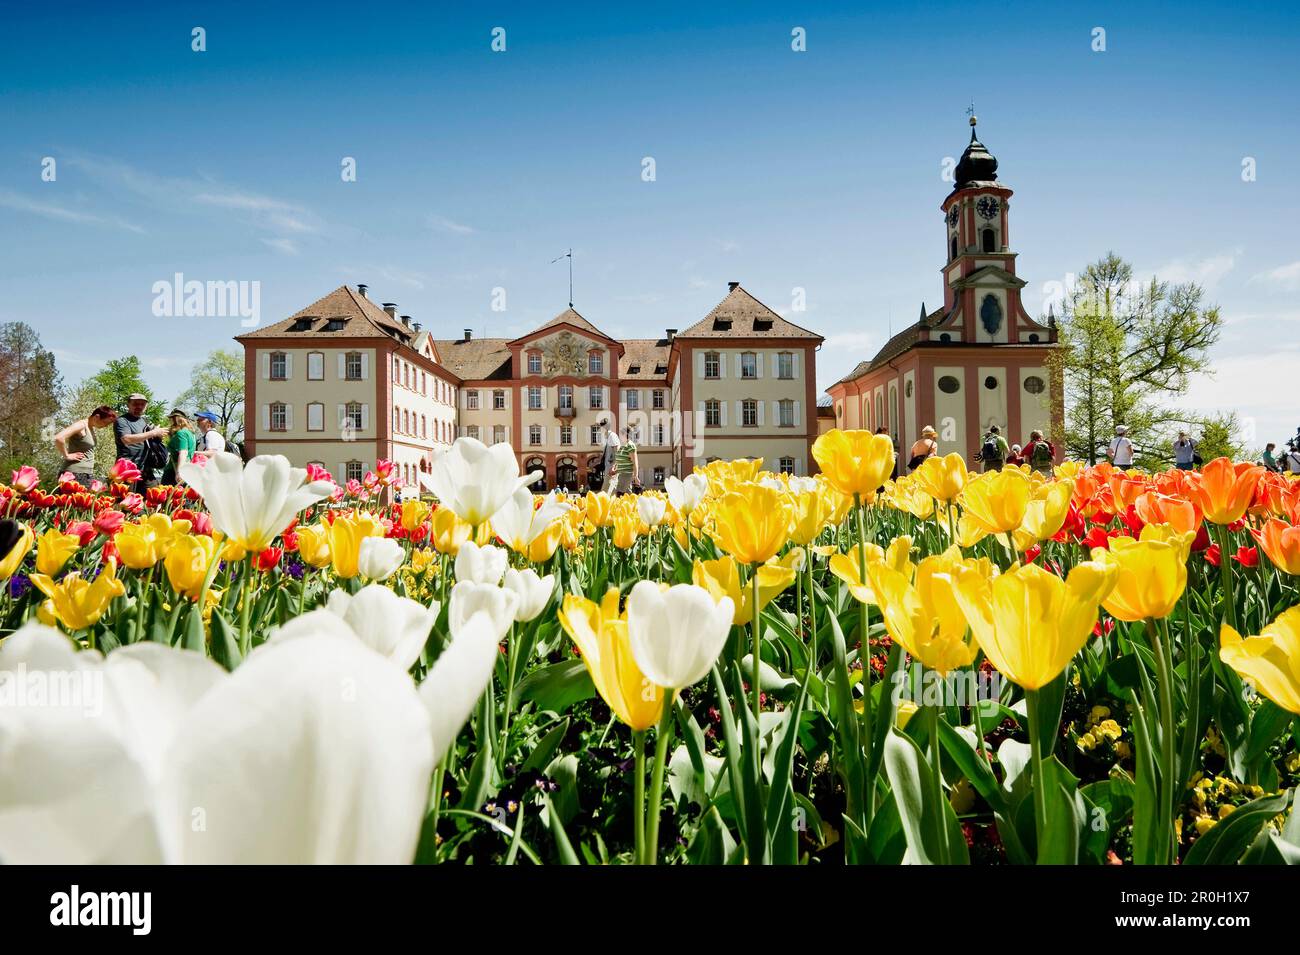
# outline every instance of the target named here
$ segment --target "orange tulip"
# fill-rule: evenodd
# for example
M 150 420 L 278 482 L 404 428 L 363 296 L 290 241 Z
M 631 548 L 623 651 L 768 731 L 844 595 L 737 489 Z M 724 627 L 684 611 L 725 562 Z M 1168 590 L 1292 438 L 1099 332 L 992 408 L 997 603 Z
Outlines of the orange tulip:
M 1270 519 L 1255 535 L 1261 548 L 1277 568 L 1290 575 L 1300 576 L 1300 526 L 1289 525 L 1280 520 Z
M 1199 507 L 1195 501 L 1184 497 L 1176 497 L 1154 491 L 1148 491 L 1137 498 L 1135 505 L 1137 514 L 1145 524 L 1168 524 L 1181 533 L 1196 532 L 1200 528 L 1203 517 Z
M 1265 470 L 1261 466 L 1244 462 L 1235 464 L 1228 457 L 1221 457 L 1210 462 L 1204 466 L 1196 495 L 1207 521 L 1219 525 L 1230 524 L 1241 519 L 1253 501 L 1256 487 Z

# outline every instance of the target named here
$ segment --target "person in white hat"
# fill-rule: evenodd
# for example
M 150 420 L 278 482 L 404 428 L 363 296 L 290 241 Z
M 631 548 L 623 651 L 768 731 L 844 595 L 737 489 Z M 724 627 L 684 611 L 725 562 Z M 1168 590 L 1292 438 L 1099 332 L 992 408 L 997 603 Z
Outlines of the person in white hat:
M 1134 449 L 1132 441 L 1128 438 L 1126 426 L 1118 425 L 1115 429 L 1115 437 L 1107 448 L 1107 456 L 1117 468 L 1132 468 L 1134 459 Z
M 135 392 L 126 399 L 127 413 L 118 416 L 114 424 L 114 435 L 118 459 L 126 458 L 136 464 L 142 473 L 134 488 L 138 493 L 158 483 L 159 475 L 154 469 L 145 466 L 146 444 L 151 439 L 167 439 L 168 431 L 164 428 L 152 426 L 143 416 L 148 404 L 147 396 Z

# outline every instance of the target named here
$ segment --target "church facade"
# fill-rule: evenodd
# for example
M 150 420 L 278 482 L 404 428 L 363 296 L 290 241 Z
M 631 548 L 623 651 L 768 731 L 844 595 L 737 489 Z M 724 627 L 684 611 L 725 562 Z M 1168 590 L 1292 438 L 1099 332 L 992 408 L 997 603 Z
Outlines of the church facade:
M 955 186 L 940 205 L 944 232 L 943 307 L 928 311 L 923 303 L 917 321 L 891 337 L 877 354 L 828 388 L 837 428 L 884 430 L 896 438 L 903 457 L 928 424 L 937 430 L 940 453 L 959 452 L 974 465 L 984 432 L 996 423 L 1009 443 L 1025 443 L 1031 430 L 1041 430 L 1061 452 L 1062 383 L 1048 359 L 1058 346 L 1054 321 L 1043 325 L 1029 316 L 1021 302 L 1021 289 L 1028 283 L 1017 275 L 1010 235 L 1010 188 L 997 179 L 997 161 L 977 138 L 972 117 L 971 140 L 955 169 Z

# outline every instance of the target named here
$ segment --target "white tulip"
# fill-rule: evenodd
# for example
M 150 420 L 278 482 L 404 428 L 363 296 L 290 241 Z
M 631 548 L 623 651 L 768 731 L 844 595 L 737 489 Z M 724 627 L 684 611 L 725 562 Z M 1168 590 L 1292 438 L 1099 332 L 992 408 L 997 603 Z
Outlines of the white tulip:
M 521 571 L 511 568 L 506 571 L 502 586 L 515 594 L 518 600 L 514 618 L 516 622 L 527 622 L 536 618 L 549 603 L 555 587 L 555 578 L 554 574 L 541 578 L 531 567 Z
M 494 586 L 498 585 L 508 564 L 509 552 L 492 545 L 479 546 L 472 541 L 467 541 L 460 546 L 455 562 L 456 580 L 465 581 Z
M 652 682 L 667 688 L 680 689 L 693 684 L 705 676 L 721 652 L 730 630 L 734 613 L 733 601 L 728 596 L 715 603 L 708 591 L 695 585 L 678 584 L 662 592 L 654 581 L 641 581 L 633 587 L 627 602 L 629 639 L 634 659 L 644 675 Z
M 660 497 L 646 494 L 637 496 L 637 508 L 641 521 L 651 528 L 657 527 L 663 521 L 666 511 L 667 501 Z
M 255 650 L 232 675 L 200 654 L 148 642 L 115 650 L 105 659 L 94 653 L 69 654 L 65 635 L 33 623 L 4 641 L 0 669 L 59 686 L 93 690 L 92 699 L 43 700 L 0 707 L 0 857 L 7 862 L 71 863 L 406 863 L 413 858 L 427 801 L 435 740 L 430 716 L 408 675 L 364 646 L 341 617 L 322 611 L 312 617 L 312 638 L 275 641 Z
M 665 488 L 670 502 L 684 517 L 689 515 L 701 502 L 707 494 L 708 488 L 707 478 L 703 474 L 693 473 L 683 480 L 673 476 L 668 477 L 665 482 Z
M 456 439 L 451 448 L 435 455 L 430 470 L 419 475 L 420 482 L 461 519 L 476 527 L 486 521 L 505 504 L 516 490 L 533 483 L 543 475 L 539 470 L 520 477 L 518 461 L 511 446 L 505 443 L 487 447 L 475 438 L 461 437 Z
M 316 614 L 331 613 L 344 621 L 360 641 L 404 670 L 409 670 L 419 657 L 438 616 L 439 606 L 435 600 L 428 608 L 416 601 L 399 596 L 387 587 L 371 583 L 353 596 L 342 590 L 334 590 L 329 596 L 325 610 L 318 610 L 295 618 L 283 627 L 271 632 L 270 643 L 316 633 Z
M 816 494 L 821 493 L 821 487 L 817 478 L 813 476 L 788 476 L 788 483 L 789 489 L 794 495 Z
M 213 526 L 250 553 L 258 553 L 268 548 L 302 510 L 330 495 L 335 490 L 331 481 L 307 481 L 307 470 L 292 467 L 285 457 L 278 455 L 257 455 L 244 465 L 236 454 L 216 451 L 204 464 L 188 463 L 179 468 L 180 476 L 201 496 L 212 517 Z
M 492 622 L 497 643 L 505 637 L 514 621 L 519 598 L 514 592 L 495 585 L 477 583 L 472 581 L 460 581 L 451 588 L 448 611 L 448 626 L 453 640 L 458 639 L 469 621 L 475 614 L 484 613 Z
M 493 532 L 517 552 L 522 552 L 557 519 L 570 509 L 570 505 L 557 500 L 553 492 L 545 497 L 540 506 L 534 506 L 534 496 L 527 488 L 521 487 L 512 494 L 508 501 L 490 518 Z
M 384 537 L 371 536 L 363 539 L 360 545 L 358 556 L 358 571 L 361 576 L 372 581 L 381 581 L 387 579 L 401 567 L 405 560 L 405 551 L 398 541 Z
M 480 612 L 465 622 L 458 637 L 443 650 L 419 688 L 419 695 L 431 718 L 434 759 L 435 765 L 451 747 L 477 702 L 490 682 L 500 652 L 495 623 L 488 614 Z

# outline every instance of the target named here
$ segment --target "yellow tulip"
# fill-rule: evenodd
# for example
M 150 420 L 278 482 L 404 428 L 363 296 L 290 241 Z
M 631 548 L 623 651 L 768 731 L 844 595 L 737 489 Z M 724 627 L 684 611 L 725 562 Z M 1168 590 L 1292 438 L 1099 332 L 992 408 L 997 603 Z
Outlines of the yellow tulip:
M 848 585 L 851 595 L 861 602 L 869 604 L 877 603 L 868 577 L 864 579 L 861 572 L 862 564 L 862 545 L 854 545 L 848 552 L 831 555 L 828 566 L 831 572 Z M 902 534 L 891 542 L 887 551 L 878 545 L 868 542 L 865 546 L 865 562 L 868 569 L 874 564 L 882 563 L 910 578 L 913 568 L 910 561 L 912 538 Z
M 1221 628 L 1220 659 L 1257 688 L 1260 693 L 1286 711 L 1300 716 L 1300 605 L 1285 611 L 1262 629 L 1259 635 L 1242 638 L 1231 626 L 1224 624 Z
M 954 452 L 944 456 L 932 455 L 924 460 L 910 477 L 918 487 L 931 497 L 945 503 L 954 500 L 962 491 L 968 482 L 969 474 L 965 461 L 959 453 Z
M 526 554 L 529 561 L 539 564 L 551 559 L 564 536 L 565 522 L 556 519 L 540 534 L 527 545 Z
M 82 630 L 94 625 L 99 620 L 114 598 L 125 594 L 125 587 L 116 576 L 115 562 L 110 559 L 93 582 L 85 581 L 79 573 L 69 573 L 57 585 L 48 575 L 34 574 L 31 578 L 32 584 L 48 597 L 39 610 L 38 617 L 51 626 L 55 620 L 71 631 Z
M 298 552 L 301 559 L 307 564 L 315 568 L 319 569 L 329 565 L 331 561 L 330 538 L 330 531 L 327 526 L 317 524 L 301 527 L 297 530 Z
M 65 534 L 54 528 L 50 528 L 41 535 L 37 542 L 36 569 L 38 573 L 49 576 L 57 575 L 79 548 L 79 536 L 70 534 Z
M 128 568 L 139 570 L 151 568 L 158 560 L 161 555 L 158 546 L 157 532 L 150 523 L 125 524 L 116 535 L 114 542 L 122 562 Z
M 839 429 L 833 429 L 818 437 L 812 446 L 812 453 L 825 479 L 845 495 L 865 495 L 874 492 L 888 480 L 894 467 L 895 455 L 892 439 L 886 435 L 876 435 L 864 430 L 843 431 Z
M 418 575 L 423 573 L 436 563 L 435 556 L 437 552 L 434 550 L 425 548 L 412 551 L 410 565 L 412 572 Z
M 954 596 L 984 653 L 1000 673 L 1026 690 L 1038 690 L 1059 676 L 1090 636 L 1098 616 L 1098 605 L 1113 588 L 1119 569 L 1096 562 L 1083 562 L 1076 566 L 1065 581 L 1036 565 L 1014 565 L 1009 571 L 992 579 L 974 567 L 959 565 L 953 570 Z
M 1116 537 L 1109 542 L 1109 548 L 1095 548 L 1092 553 L 1093 559 L 1114 567 L 1118 573 L 1118 580 L 1104 604 L 1105 609 L 1118 619 L 1131 622 L 1166 617 L 1173 611 L 1187 584 L 1188 576 L 1186 563 L 1194 533 L 1180 534 L 1163 525 L 1145 525 L 1139 539 Z
M 613 499 L 607 492 L 601 491 L 588 494 L 585 498 L 585 515 L 588 521 L 597 528 L 609 526 L 612 521 Z
M 330 527 L 330 550 L 332 566 L 336 575 L 349 580 L 359 574 L 358 561 L 362 541 L 368 537 L 384 537 L 384 526 L 369 512 L 360 511 L 353 515 L 337 517 Z
M 1016 548 L 1022 552 L 1037 543 L 1049 539 L 1059 532 L 1068 514 L 1073 494 L 1073 482 L 1068 480 L 1049 483 L 1045 482 L 1035 485 L 1020 526 L 1013 533 Z
M 613 517 L 613 543 L 617 548 L 625 550 L 633 547 L 640 532 L 641 524 L 639 516 L 634 512 L 623 509 L 616 512 Z
M 753 618 L 753 602 L 752 581 L 742 585 L 739 578 L 738 563 L 728 555 L 714 560 L 695 560 L 692 573 L 692 583 L 708 591 L 717 603 L 724 597 L 731 597 L 734 606 L 733 625 L 742 626 L 749 624 Z M 773 561 L 761 565 L 754 571 L 757 575 L 759 612 L 795 581 L 795 569 L 784 558 L 782 562 Z
M 433 512 L 430 530 L 430 540 L 437 552 L 454 557 L 458 554 L 461 545 L 467 541 L 473 529 L 471 525 L 460 519 L 450 508 L 441 507 Z
M 738 485 L 736 489 L 723 495 L 715 509 L 715 538 L 720 548 L 740 562 L 747 564 L 762 564 L 777 554 L 788 540 L 792 511 L 788 496 L 776 489 L 752 482 Z
M 953 593 L 952 572 L 963 563 L 960 551 L 954 546 L 942 554 L 925 558 L 917 565 L 915 585 L 911 583 L 906 575 L 882 561 L 868 565 L 868 579 L 880 607 L 887 631 L 914 658 L 930 669 L 945 675 L 951 671 L 970 665 L 976 657 L 978 649 L 975 639 L 967 637 L 967 621 Z M 991 566 L 986 562 L 970 562 L 967 566 L 985 576 L 991 576 Z
M 414 531 L 421 526 L 429 514 L 431 509 L 427 503 L 417 499 L 404 501 L 401 505 L 401 527 L 408 532 Z
M 187 534 L 176 538 L 172 541 L 163 558 L 164 568 L 173 589 L 191 599 L 197 599 L 217 551 L 217 542 L 208 536 Z
M 1014 530 L 1022 525 L 1029 502 L 1031 487 L 1029 479 L 1025 473 L 1013 468 L 995 472 L 987 472 L 968 483 L 962 492 L 959 501 L 963 509 L 963 516 L 967 516 L 988 534 L 1003 534 Z
M 819 536 L 826 527 L 831 508 L 831 502 L 823 492 L 792 494 L 789 499 L 791 504 L 792 521 L 788 538 L 793 542 L 804 546 L 808 545 Z
M 165 552 L 167 547 L 174 538 L 192 532 L 192 523 L 188 520 L 173 520 L 165 514 L 159 513 L 154 513 L 141 520 L 140 523 L 149 527 L 154 532 L 159 559 Z
M 636 731 L 645 730 L 657 724 L 662 714 L 664 699 L 664 690 L 646 678 L 637 665 L 632 653 L 626 620 L 618 612 L 618 590 L 610 589 L 599 605 L 583 597 L 567 594 L 558 613 L 561 626 L 578 648 L 597 691 L 617 718 Z
M 910 514 L 920 520 L 926 520 L 935 513 L 935 498 L 917 484 L 907 480 L 901 479 L 893 485 L 886 501 L 896 508 Z
M 32 546 L 34 539 L 34 535 L 31 527 L 25 524 L 19 524 L 19 536 L 6 553 L 0 555 L 0 581 L 8 580 L 19 568 Z

